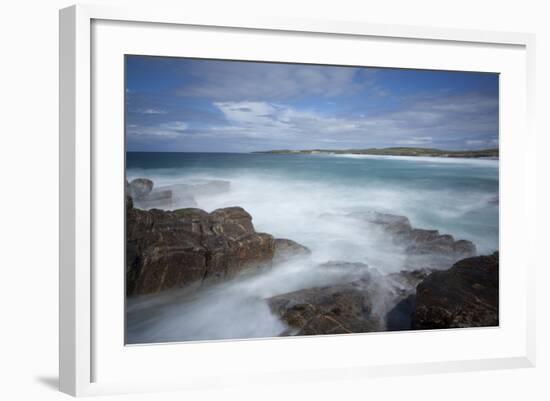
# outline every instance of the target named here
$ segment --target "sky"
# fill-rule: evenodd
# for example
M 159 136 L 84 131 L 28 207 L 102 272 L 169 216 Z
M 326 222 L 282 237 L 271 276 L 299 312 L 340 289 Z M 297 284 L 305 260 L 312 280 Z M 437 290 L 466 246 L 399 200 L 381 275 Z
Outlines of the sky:
M 140 56 L 126 56 L 126 135 L 128 151 L 215 152 L 247 152 L 280 149 L 356 149 L 404 146 L 437 148 L 451 150 L 498 148 L 498 74 L 481 73 L 274 63 Z

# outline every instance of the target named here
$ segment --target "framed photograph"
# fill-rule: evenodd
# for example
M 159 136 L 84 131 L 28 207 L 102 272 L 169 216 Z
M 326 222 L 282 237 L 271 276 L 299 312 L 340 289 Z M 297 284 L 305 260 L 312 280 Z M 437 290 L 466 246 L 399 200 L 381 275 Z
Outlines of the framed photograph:
M 260 18 L 234 20 L 141 8 L 115 9 L 102 6 L 74 6 L 60 11 L 60 242 L 60 390 L 75 395 L 197 389 L 233 385 L 266 385 L 287 382 L 533 366 L 535 361 L 533 258 L 535 171 L 532 128 L 534 36 L 526 34 L 375 25 L 367 23 Z

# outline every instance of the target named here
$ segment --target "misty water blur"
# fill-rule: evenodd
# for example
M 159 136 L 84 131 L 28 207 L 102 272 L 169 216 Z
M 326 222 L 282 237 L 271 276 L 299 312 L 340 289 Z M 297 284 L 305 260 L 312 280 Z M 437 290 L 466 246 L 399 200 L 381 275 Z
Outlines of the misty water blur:
M 407 216 L 413 227 L 432 229 L 474 242 L 480 255 L 498 250 L 498 191 L 498 161 L 490 160 L 310 155 L 129 153 L 127 157 L 127 179 L 142 177 L 153 179 L 156 187 L 219 180 L 230 181 L 230 190 L 216 195 L 196 196 L 197 206 L 209 212 L 221 207 L 241 206 L 252 215 L 256 230 L 296 241 L 312 249 L 311 257 L 288 262 L 253 276 L 246 276 L 191 294 L 180 291 L 128 300 L 127 319 L 127 343 L 262 337 L 279 335 L 288 328 L 271 313 L 265 299 L 272 296 L 300 289 L 349 281 L 351 272 L 337 269 L 319 269 L 317 265 L 330 261 L 362 262 L 384 275 L 407 268 L 405 254 L 384 232 L 374 226 L 349 218 L 347 214 L 358 211 L 375 211 Z

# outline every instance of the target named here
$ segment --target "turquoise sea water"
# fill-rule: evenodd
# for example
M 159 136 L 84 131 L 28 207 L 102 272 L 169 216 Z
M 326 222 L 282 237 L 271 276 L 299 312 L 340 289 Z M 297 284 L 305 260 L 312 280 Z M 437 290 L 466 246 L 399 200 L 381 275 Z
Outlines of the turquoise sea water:
M 199 200 L 199 207 L 209 211 L 219 207 L 241 206 L 251 213 L 257 230 L 271 233 L 277 236 L 310 242 L 322 220 L 319 216 L 328 213 L 340 213 L 362 209 L 374 210 L 408 216 L 414 227 L 433 229 L 475 242 L 480 253 L 488 253 L 498 249 L 498 160 L 427 158 L 341 155 L 285 155 L 263 154 L 185 153 L 150 153 L 128 152 L 127 157 L 127 174 L 129 179 L 141 176 L 152 178 L 156 185 L 183 183 L 196 179 L 219 179 L 231 181 L 231 193 L 209 199 Z

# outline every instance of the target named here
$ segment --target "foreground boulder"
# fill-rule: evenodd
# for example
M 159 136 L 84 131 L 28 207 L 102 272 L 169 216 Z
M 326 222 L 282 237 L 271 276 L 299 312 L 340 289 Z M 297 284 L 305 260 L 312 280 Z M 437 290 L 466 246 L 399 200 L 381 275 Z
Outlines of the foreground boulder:
M 282 320 L 289 328 L 283 335 L 312 335 L 354 333 L 380 331 L 384 329 L 383 316 L 380 311 L 382 295 L 386 290 L 381 284 L 382 277 L 374 270 L 361 263 L 329 262 L 318 266 L 320 270 L 332 269 L 340 269 L 343 273 L 340 277 L 341 281 L 332 285 L 309 288 L 275 296 L 267 300 L 272 312 Z
M 481 256 L 464 259 L 456 263 L 448 270 L 434 272 L 419 284 L 416 292 L 414 313 L 412 319 L 412 329 L 431 329 L 494 326 L 499 324 L 498 302 L 499 298 L 499 256 L 496 252 L 489 256 Z
M 132 199 L 127 197 L 127 263 L 126 270 L 128 295 L 149 294 L 176 287 L 198 286 L 207 281 L 214 281 L 229 278 L 247 269 L 263 267 L 271 265 L 275 249 L 275 240 L 271 235 L 255 232 L 250 216 L 244 209 L 237 207 L 221 209 L 208 213 L 202 210 L 189 208 L 172 211 L 163 211 L 155 209 L 148 211 L 134 209 Z
M 289 327 L 285 335 L 310 335 L 356 333 L 378 331 L 382 329 L 382 323 L 380 319 L 373 311 L 372 297 L 363 287 L 361 281 L 351 283 L 317 288 L 306 289 L 273 297 L 268 300 L 269 305 L 273 313 L 280 317 Z

